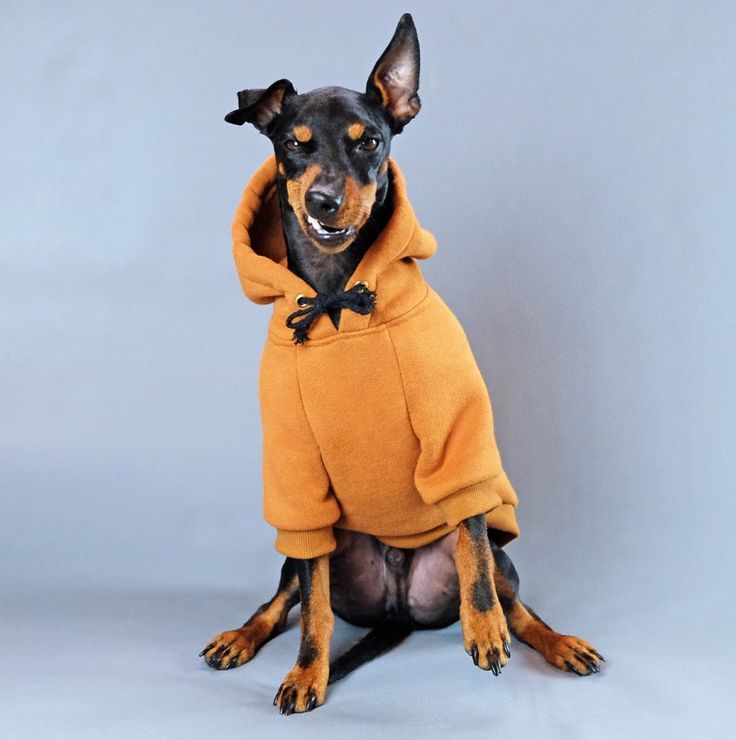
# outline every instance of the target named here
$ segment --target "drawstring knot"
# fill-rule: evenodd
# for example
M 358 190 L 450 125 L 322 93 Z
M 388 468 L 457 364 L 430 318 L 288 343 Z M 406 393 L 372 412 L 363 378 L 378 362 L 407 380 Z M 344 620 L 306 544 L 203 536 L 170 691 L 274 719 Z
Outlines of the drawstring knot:
M 348 291 L 339 290 L 328 294 L 318 294 L 314 297 L 300 296 L 297 301 L 301 308 L 288 316 L 285 323 L 287 327 L 294 330 L 293 338 L 294 344 L 302 344 L 309 338 L 307 332 L 318 316 L 333 309 L 347 308 L 359 314 L 364 315 L 372 312 L 375 306 L 376 292 L 368 289 L 366 283 L 358 282 Z

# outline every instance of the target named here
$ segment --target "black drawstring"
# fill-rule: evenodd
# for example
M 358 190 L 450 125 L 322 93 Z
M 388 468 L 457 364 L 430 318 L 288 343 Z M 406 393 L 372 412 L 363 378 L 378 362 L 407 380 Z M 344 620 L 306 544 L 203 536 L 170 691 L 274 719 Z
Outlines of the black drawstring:
M 307 332 L 316 318 L 323 313 L 335 309 L 348 308 L 357 313 L 363 315 L 371 313 L 375 306 L 376 292 L 369 290 L 364 283 L 358 283 L 347 291 L 340 290 L 324 295 L 319 294 L 314 297 L 301 296 L 298 304 L 306 306 L 289 315 L 286 321 L 286 326 L 294 331 L 293 338 L 294 344 L 302 344 L 309 338 Z

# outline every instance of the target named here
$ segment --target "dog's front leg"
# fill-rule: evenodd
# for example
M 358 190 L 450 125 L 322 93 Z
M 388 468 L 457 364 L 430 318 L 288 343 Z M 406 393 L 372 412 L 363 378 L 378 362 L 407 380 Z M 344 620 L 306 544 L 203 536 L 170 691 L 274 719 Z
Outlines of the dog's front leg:
M 510 638 L 505 618 L 494 585 L 494 572 L 495 564 L 488 537 L 485 515 L 481 514 L 461 521 L 458 527 L 458 536 L 455 554 L 455 559 L 460 585 L 460 616 L 466 653 L 471 654 L 474 664 L 485 670 L 490 670 L 497 676 L 510 657 Z
M 310 711 L 324 702 L 329 674 L 329 645 L 334 623 L 334 618 L 330 602 L 329 571 L 329 554 L 311 559 L 297 560 L 297 565 L 301 602 L 301 642 L 296 664 L 287 675 L 278 690 L 273 703 L 278 706 L 281 714 Z

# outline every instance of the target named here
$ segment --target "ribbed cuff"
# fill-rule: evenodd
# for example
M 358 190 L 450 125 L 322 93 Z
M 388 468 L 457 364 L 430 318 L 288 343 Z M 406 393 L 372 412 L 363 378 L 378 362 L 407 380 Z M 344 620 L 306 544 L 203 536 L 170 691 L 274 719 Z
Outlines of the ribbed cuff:
M 277 551 L 289 557 L 300 559 L 314 558 L 332 552 L 336 546 L 332 525 L 318 529 L 302 531 L 293 531 L 277 529 L 275 544 Z
M 493 540 L 498 546 L 502 546 L 515 539 L 519 536 L 520 532 L 516 519 L 513 505 L 509 504 L 502 504 L 487 514 L 487 523 L 490 531 L 489 532 Z
M 500 496 L 493 489 L 494 478 L 489 478 L 460 489 L 436 503 L 444 515 L 449 526 L 456 527 L 459 522 L 467 518 L 490 511 L 502 503 Z

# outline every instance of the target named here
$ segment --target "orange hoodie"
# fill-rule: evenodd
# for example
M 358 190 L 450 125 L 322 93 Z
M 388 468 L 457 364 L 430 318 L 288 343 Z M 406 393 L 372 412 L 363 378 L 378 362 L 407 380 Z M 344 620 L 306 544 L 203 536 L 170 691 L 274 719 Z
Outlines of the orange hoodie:
M 298 296 L 315 297 L 315 289 L 288 269 L 276 180 L 276 159 L 272 154 L 258 169 L 246 187 L 233 221 L 234 256 L 243 291 L 255 303 L 273 303 L 273 313 L 261 360 L 259 383 L 263 437 L 263 516 L 277 531 L 275 549 L 289 557 L 312 558 L 335 550 L 334 527 L 368 533 L 392 547 L 420 547 L 452 531 L 462 519 L 484 512 L 494 540 L 501 546 L 520 534 L 515 517 L 516 495 L 504 471 L 495 441 L 490 398 L 462 327 L 438 294 L 425 282 L 417 261 L 434 255 L 436 238 L 420 226 L 407 197 L 405 180 L 393 157 L 388 159 L 394 212 L 347 282 L 346 290 L 362 281 L 376 296 L 375 308 L 364 315 L 345 307 L 337 330 L 326 313 L 318 316 L 309 329 L 308 341 L 297 345 L 286 319 L 303 305 L 295 303 Z

